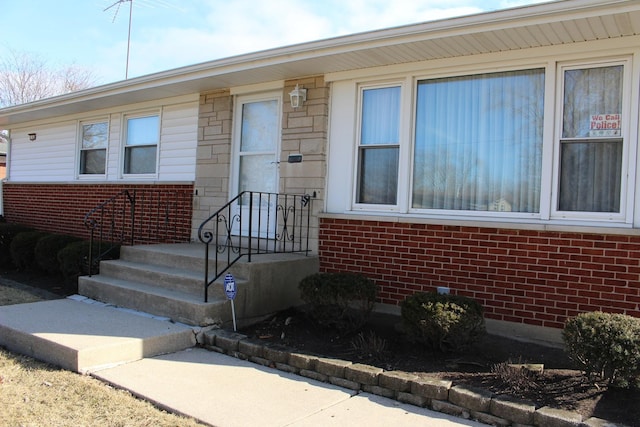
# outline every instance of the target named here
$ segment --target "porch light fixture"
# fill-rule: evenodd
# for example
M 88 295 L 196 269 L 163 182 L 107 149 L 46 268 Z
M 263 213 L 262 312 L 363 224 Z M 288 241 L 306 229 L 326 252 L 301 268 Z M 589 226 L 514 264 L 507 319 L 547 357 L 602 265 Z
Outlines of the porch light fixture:
M 289 93 L 291 101 L 291 105 L 294 110 L 302 106 L 303 102 L 306 101 L 307 89 L 301 88 L 300 89 L 297 83 L 294 90 Z
M 28 136 L 30 141 L 35 141 L 37 136 L 36 133 L 29 133 Z

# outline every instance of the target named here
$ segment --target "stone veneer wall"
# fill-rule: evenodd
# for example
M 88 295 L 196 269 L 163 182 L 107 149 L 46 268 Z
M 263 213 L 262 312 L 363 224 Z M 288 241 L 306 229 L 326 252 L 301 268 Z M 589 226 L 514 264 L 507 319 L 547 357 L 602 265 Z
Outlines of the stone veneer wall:
M 229 186 L 233 105 L 229 90 L 223 90 L 200 95 L 200 101 L 198 125 L 198 144 L 196 158 L 196 172 L 192 228 L 192 238 L 197 240 L 197 230 L 200 224 L 229 200 Z
M 279 189 L 280 193 L 316 195 L 312 206 L 316 215 L 322 209 L 325 187 L 329 89 L 322 77 L 314 76 L 286 82 L 282 94 L 283 101 L 280 162 L 280 182 Z M 201 94 L 198 127 L 198 141 L 192 233 L 192 238 L 197 239 L 197 227 L 210 215 L 225 204 L 234 194 L 229 194 L 232 155 L 233 103 L 234 98 L 228 89 Z M 307 100 L 301 108 L 295 110 L 291 108 L 288 94 L 297 84 L 307 90 Z M 313 252 L 317 252 L 318 220 L 315 214 L 311 218 L 310 245 Z M 287 163 L 290 154 L 302 154 L 302 163 Z
M 326 162 L 328 127 L 328 114 L 329 88 L 326 84 L 323 77 L 318 76 L 289 81 L 285 85 L 283 99 L 284 99 L 283 122 L 280 167 L 281 192 L 292 194 L 308 194 L 315 197 L 312 202 L 312 214 L 310 224 L 310 247 L 313 253 L 317 253 L 318 243 L 318 218 L 317 213 L 323 209 L 326 177 Z M 307 89 L 307 101 L 297 111 L 291 108 L 288 94 L 297 84 Z M 289 154 L 302 154 L 303 158 L 301 163 L 287 163 Z

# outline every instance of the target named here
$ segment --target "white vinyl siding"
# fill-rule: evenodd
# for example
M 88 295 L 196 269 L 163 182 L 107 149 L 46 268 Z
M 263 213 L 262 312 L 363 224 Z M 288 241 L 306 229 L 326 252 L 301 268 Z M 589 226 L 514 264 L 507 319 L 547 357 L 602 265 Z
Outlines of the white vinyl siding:
M 158 169 L 159 175 L 166 180 L 184 180 L 186 174 L 190 174 L 190 180 L 195 179 L 195 162 L 197 146 L 197 136 L 198 104 L 181 104 L 164 107 L 162 114 L 162 122 L 160 142 L 160 155 Z
M 122 175 L 123 154 L 122 139 L 122 121 L 125 115 L 137 113 L 141 109 L 138 104 L 110 111 L 88 112 L 86 116 L 75 116 L 63 119 L 55 123 L 28 123 L 19 128 L 11 129 L 10 166 L 8 180 L 12 182 L 63 182 L 86 181 L 126 182 L 128 178 Z M 170 100 L 162 100 L 164 105 L 145 104 L 141 106 L 147 111 L 154 106 L 162 119 L 160 134 L 158 173 L 153 175 L 153 181 L 193 181 L 195 177 L 195 168 L 197 140 L 198 101 L 196 96 L 179 97 L 175 103 Z M 99 116 L 109 122 L 109 141 L 107 149 L 106 174 L 98 177 L 79 176 L 79 142 L 78 129 L 81 122 L 94 119 Z M 34 142 L 29 141 L 27 134 L 32 132 L 37 133 L 37 138 Z M 130 180 L 141 180 L 138 174 Z
M 53 125 L 32 127 L 12 130 L 11 136 L 9 180 L 13 181 L 34 182 L 67 181 L 75 179 L 76 173 L 75 161 L 77 148 L 77 121 L 64 121 Z M 26 133 L 36 133 L 36 140 L 30 142 Z
M 112 180 L 121 175 L 120 157 L 121 149 L 120 151 L 122 132 L 122 114 L 112 114 L 110 121 L 110 136 L 107 157 L 108 161 L 107 166 L 107 176 Z

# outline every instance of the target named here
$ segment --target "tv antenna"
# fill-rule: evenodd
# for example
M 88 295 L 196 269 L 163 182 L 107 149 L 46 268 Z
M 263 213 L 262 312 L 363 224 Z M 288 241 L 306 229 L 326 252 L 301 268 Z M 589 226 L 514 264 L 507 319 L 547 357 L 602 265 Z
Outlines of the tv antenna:
M 125 75 L 125 79 L 128 79 L 129 60 L 130 50 L 131 31 L 132 17 L 132 12 L 133 0 L 119 0 L 103 10 L 103 12 L 108 10 L 114 7 L 116 7 L 112 22 L 114 22 L 117 16 L 121 6 L 124 3 L 129 2 L 129 19 L 128 28 L 127 47 L 126 64 Z

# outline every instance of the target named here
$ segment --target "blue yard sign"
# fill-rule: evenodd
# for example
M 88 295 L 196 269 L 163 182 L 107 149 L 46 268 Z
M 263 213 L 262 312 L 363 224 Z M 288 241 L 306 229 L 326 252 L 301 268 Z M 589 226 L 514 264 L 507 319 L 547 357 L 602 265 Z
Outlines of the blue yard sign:
M 224 280 L 224 290 L 227 297 L 231 303 L 232 315 L 234 331 L 237 331 L 236 317 L 235 313 L 234 300 L 237 292 L 237 288 L 235 280 L 231 273 L 226 273 Z
M 234 277 L 229 273 L 227 273 L 224 279 L 224 287 L 226 295 L 228 299 L 232 300 L 235 298 L 237 291 L 236 283 Z

